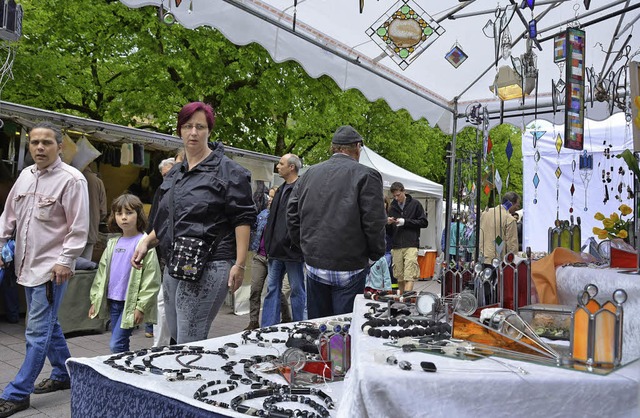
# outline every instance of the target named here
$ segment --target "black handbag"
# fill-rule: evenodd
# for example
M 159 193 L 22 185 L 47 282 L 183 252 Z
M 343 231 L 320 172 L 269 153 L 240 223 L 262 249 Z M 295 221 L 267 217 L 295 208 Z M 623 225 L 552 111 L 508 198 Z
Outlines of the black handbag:
M 170 191 L 169 225 L 168 226 L 171 243 L 170 252 L 167 263 L 168 273 L 175 279 L 193 282 L 199 281 L 210 256 L 214 253 L 220 241 L 224 238 L 225 234 L 218 234 L 213 244 L 209 245 L 205 240 L 197 237 L 193 237 L 183 236 L 174 238 L 174 189 L 179 173 L 175 173 Z

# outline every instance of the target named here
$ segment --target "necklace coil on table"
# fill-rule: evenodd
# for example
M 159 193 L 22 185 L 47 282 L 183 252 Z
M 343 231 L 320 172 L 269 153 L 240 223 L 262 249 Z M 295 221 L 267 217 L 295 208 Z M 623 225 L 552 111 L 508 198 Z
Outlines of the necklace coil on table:
M 237 412 L 248 415 L 266 417 L 299 417 L 314 418 L 329 417 L 330 413 L 327 409 L 334 409 L 334 403 L 332 398 L 321 390 L 314 388 L 292 388 L 288 386 L 283 386 L 278 389 L 262 389 L 242 394 L 237 396 L 230 401 L 230 408 Z M 313 408 L 316 412 L 298 409 L 294 410 L 278 407 L 274 404 L 281 402 L 298 402 Z M 266 398 L 263 403 L 264 409 L 259 409 L 242 404 L 244 401 L 258 398 Z M 324 405 L 312 399 L 308 395 L 317 395 L 324 403 Z
M 229 408 L 229 404 L 222 402 L 216 401 L 212 399 L 208 399 L 209 396 L 214 396 L 218 394 L 229 392 L 237 388 L 239 384 L 233 380 L 228 380 L 224 381 L 220 380 L 212 380 L 203 385 L 197 389 L 193 396 L 194 399 L 201 401 L 210 405 L 216 406 L 228 409 Z M 229 385 L 215 390 L 209 391 L 205 391 L 210 387 L 222 384 L 225 383 Z
M 192 369 L 205 370 L 216 370 L 211 368 L 190 364 L 200 359 L 203 355 L 208 354 L 218 355 L 227 361 L 228 357 L 225 349 L 221 348 L 215 351 L 211 350 L 206 350 L 201 346 L 194 346 L 175 345 L 171 346 L 156 347 L 119 353 L 108 358 L 103 363 L 110 366 L 115 369 L 129 373 L 141 374 L 145 371 L 154 374 L 175 376 L 174 380 L 184 380 L 184 375 L 191 372 Z M 157 358 L 171 355 L 176 355 L 176 362 L 182 366 L 182 368 L 162 368 L 153 364 L 153 360 Z M 180 358 L 188 355 L 195 355 L 197 358 L 185 364 L 181 362 Z M 142 364 L 133 364 L 134 359 L 142 358 Z M 124 366 L 116 362 L 124 359 Z
M 402 318 L 398 319 L 392 318 L 390 319 L 371 319 L 367 321 L 361 326 L 361 330 L 367 335 L 384 339 L 393 338 L 414 337 L 431 336 L 435 337 L 446 336 L 450 336 L 451 328 L 447 323 L 437 323 L 434 321 L 423 319 L 416 319 Z M 382 330 L 378 327 L 388 327 L 391 326 L 399 326 L 404 329 L 399 330 Z

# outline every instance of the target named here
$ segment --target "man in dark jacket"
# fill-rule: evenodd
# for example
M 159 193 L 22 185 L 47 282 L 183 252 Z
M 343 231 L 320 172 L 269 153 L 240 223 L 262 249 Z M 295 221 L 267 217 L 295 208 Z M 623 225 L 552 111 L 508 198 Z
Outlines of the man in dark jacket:
M 421 204 L 410 195 L 405 193 L 404 185 L 399 182 L 394 182 L 389 189 L 394 198 L 391 204 L 387 221 L 387 227 L 392 238 L 392 251 L 393 273 L 397 280 L 400 293 L 413 290 L 413 285 L 419 274 L 419 267 L 417 262 L 420 233 L 420 229 L 428 226 L 427 216 Z
M 300 160 L 295 154 L 287 154 L 282 157 L 277 165 L 278 173 L 286 182 L 278 188 L 271 204 L 269 217 L 264 230 L 265 249 L 267 253 L 268 261 L 267 293 L 263 305 L 262 326 L 267 327 L 280 323 L 281 314 L 280 307 L 282 285 L 285 272 L 287 273 L 291 289 L 291 308 L 293 321 L 300 321 L 305 319 L 306 297 L 302 253 L 298 245 L 292 244 L 287 227 L 287 205 L 293 188 L 298 180 L 298 173 L 302 165 Z
M 383 256 L 385 252 L 385 215 L 382 180 L 379 172 L 358 163 L 363 143 L 362 137 L 350 126 L 342 126 L 336 131 L 332 140 L 332 155 L 329 160 L 311 167 L 299 180 L 289 200 L 288 211 L 288 225 L 292 242 L 301 246 L 307 270 L 307 300 L 309 319 L 352 312 L 355 295 L 363 292 L 369 265 Z

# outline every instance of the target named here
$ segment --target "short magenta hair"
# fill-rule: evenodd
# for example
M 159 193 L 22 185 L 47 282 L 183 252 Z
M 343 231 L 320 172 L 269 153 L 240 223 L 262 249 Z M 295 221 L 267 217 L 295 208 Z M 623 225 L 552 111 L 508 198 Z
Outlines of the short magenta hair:
M 211 105 L 201 102 L 192 102 L 183 106 L 183 107 L 178 114 L 177 127 L 177 131 L 180 135 L 182 125 L 186 123 L 193 115 L 196 111 L 203 111 L 205 114 L 209 131 L 212 131 L 215 123 L 215 116 L 214 111 Z

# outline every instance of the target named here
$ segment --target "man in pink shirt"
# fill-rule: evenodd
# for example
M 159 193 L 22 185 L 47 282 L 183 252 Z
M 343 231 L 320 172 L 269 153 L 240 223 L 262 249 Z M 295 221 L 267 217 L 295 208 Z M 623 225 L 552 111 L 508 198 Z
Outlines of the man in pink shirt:
M 76 259 L 82 252 L 86 244 L 89 227 L 89 205 L 86 179 L 78 170 L 62 162 L 60 158 L 62 135 L 57 127 L 47 122 L 40 122 L 32 128 L 29 135 L 29 150 L 35 164 L 22 170 L 7 199 L 4 211 L 0 217 L 0 248 L 15 235 L 16 244 L 14 260 L 17 282 L 25 287 L 25 294 L 29 309 L 27 315 L 25 359 L 14 380 L 5 387 L 0 400 L 0 418 L 9 416 L 30 406 L 30 393 L 46 393 L 70 388 L 70 378 L 64 365 L 70 353 L 57 317 L 59 308 L 69 280 L 73 275 Z M 50 377 L 35 385 L 35 380 L 43 369 L 45 358 L 49 358 L 52 368 Z

